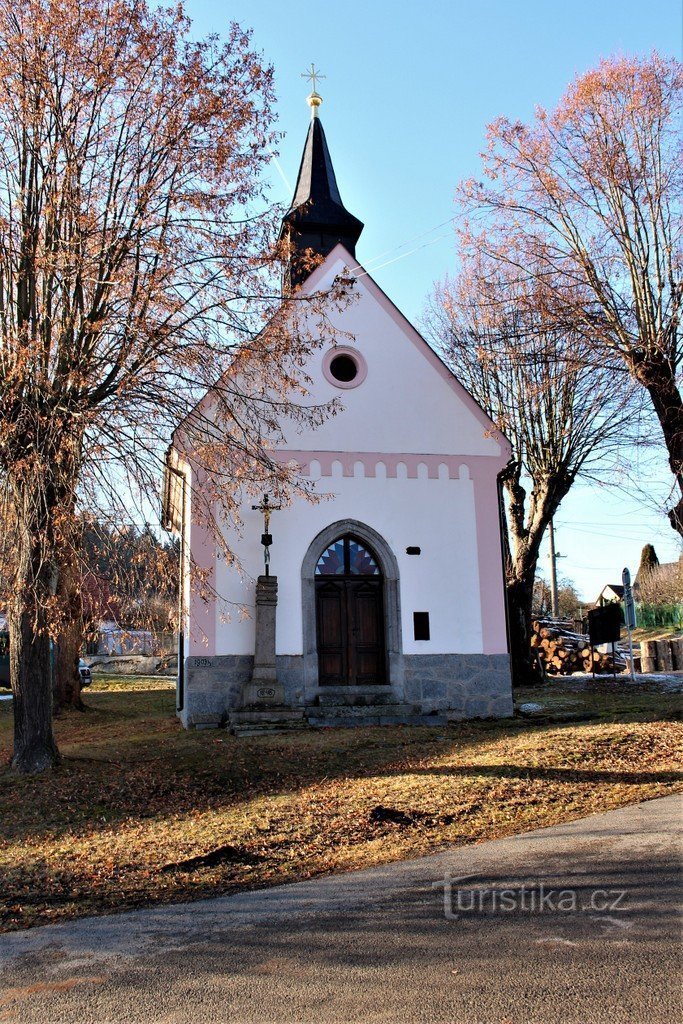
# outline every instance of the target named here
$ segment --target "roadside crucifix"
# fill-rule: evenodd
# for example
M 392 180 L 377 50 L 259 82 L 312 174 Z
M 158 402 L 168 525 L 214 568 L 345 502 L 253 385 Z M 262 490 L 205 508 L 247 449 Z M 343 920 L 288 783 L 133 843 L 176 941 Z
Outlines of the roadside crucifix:
M 264 548 L 264 557 L 265 575 L 269 577 L 270 553 L 270 547 L 272 544 L 272 536 L 269 531 L 270 516 L 273 511 L 281 510 L 281 506 L 277 505 L 271 505 L 269 499 L 269 495 L 265 494 L 260 505 L 252 505 L 252 510 L 262 512 L 264 519 L 264 531 L 261 538 L 261 542 Z

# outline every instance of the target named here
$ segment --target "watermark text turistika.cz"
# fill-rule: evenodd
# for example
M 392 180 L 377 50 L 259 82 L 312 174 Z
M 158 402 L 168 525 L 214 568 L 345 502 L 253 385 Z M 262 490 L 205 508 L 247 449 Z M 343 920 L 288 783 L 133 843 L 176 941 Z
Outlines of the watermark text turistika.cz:
M 521 912 L 536 914 L 549 913 L 579 913 L 586 912 L 609 913 L 626 910 L 626 890 L 598 888 L 591 889 L 557 888 L 546 888 L 543 884 L 518 886 L 502 888 L 492 887 L 462 886 L 464 882 L 473 881 L 476 876 L 464 876 L 454 877 L 447 872 L 443 880 L 432 883 L 432 889 L 444 889 L 444 916 L 450 920 L 456 920 L 468 915 L 478 914 L 499 914 Z

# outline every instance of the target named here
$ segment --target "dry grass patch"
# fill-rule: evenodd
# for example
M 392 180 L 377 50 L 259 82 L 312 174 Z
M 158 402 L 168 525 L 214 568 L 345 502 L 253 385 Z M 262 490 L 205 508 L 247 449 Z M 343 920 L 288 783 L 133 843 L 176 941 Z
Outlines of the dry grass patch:
M 0 705 L 0 866 L 4 874 L 0 924 L 6 930 L 64 918 L 236 891 L 367 866 L 515 833 L 675 791 L 682 728 L 676 720 L 678 698 L 668 695 L 612 691 L 596 698 L 581 697 L 601 719 L 560 725 L 512 721 L 465 723 L 439 730 L 400 728 L 333 730 L 236 740 L 224 732 L 183 732 L 173 715 L 173 694 L 157 690 L 92 694 L 88 713 L 67 715 L 56 724 L 64 762 L 56 773 L 38 778 L 16 777 L 8 770 L 11 715 L 7 705 Z

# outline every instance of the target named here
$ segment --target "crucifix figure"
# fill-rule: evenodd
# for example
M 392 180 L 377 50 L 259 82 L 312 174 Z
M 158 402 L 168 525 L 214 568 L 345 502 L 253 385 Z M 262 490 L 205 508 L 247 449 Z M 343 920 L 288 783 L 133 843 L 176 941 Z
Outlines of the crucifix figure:
M 309 69 L 307 72 L 301 74 L 300 76 L 307 79 L 311 82 L 313 94 L 317 92 L 316 85 L 317 87 L 317 81 L 327 78 L 318 71 L 317 70 L 312 62 Z
M 265 575 L 269 577 L 270 553 L 269 549 L 272 543 L 272 536 L 269 531 L 270 516 L 272 511 L 280 510 L 282 506 L 276 505 L 271 505 L 269 501 L 269 495 L 265 494 L 262 501 L 259 505 L 253 505 L 252 510 L 263 512 L 264 520 L 264 531 L 261 538 L 261 542 L 264 547 L 264 555 Z

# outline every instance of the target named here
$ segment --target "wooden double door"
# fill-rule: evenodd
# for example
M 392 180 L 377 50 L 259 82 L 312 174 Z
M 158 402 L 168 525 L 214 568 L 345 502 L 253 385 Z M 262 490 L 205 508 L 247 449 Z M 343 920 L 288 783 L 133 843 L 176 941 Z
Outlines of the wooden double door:
M 381 576 L 335 576 L 316 577 L 317 642 L 319 666 L 319 682 L 320 686 L 345 685 L 354 686 L 379 685 L 386 683 L 386 658 L 384 634 L 383 586 Z

